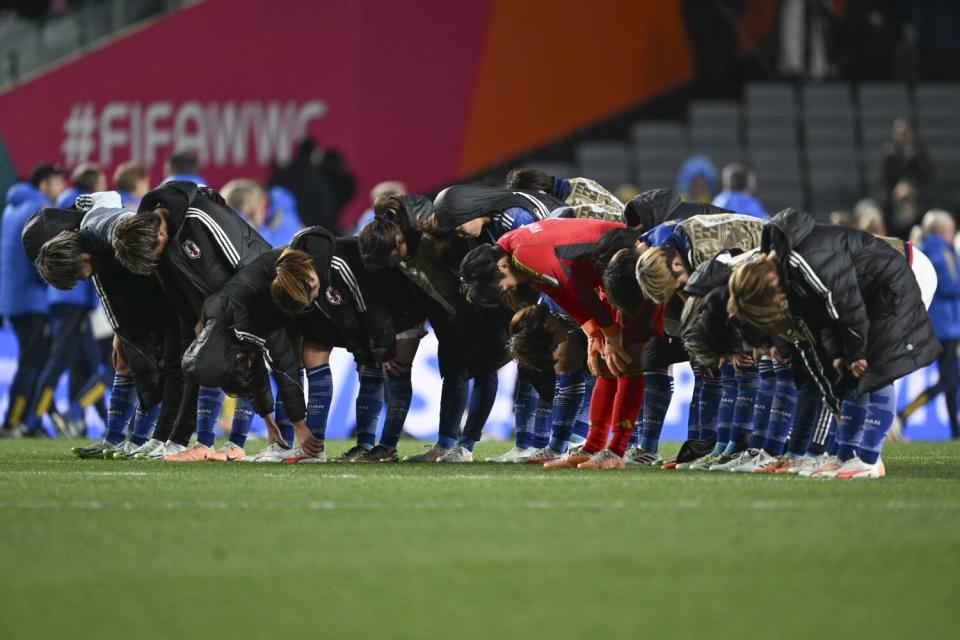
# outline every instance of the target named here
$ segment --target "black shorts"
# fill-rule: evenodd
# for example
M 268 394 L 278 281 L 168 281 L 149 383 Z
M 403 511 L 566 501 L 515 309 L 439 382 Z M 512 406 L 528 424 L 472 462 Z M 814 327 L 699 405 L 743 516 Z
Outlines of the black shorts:
M 645 345 L 642 357 L 642 371 L 665 371 L 669 365 L 689 361 L 689 356 L 680 339 L 667 336 L 653 336 Z

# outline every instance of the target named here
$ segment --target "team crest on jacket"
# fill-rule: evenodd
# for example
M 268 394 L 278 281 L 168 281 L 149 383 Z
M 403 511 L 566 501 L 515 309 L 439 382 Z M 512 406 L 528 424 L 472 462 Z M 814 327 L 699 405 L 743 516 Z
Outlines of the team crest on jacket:
M 340 305 L 342 301 L 342 297 L 340 293 L 332 287 L 328 287 L 325 292 L 326 297 L 329 303 L 335 305 Z
M 201 255 L 201 251 L 198 245 L 193 241 L 188 239 L 184 242 L 182 246 L 189 258 L 194 259 L 198 259 Z

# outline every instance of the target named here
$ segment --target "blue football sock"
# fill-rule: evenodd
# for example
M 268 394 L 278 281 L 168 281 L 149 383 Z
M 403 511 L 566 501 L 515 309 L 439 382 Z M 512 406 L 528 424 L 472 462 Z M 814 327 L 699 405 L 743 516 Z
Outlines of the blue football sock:
M 538 449 L 546 448 L 550 441 L 553 431 L 553 425 L 551 420 L 553 411 L 553 403 L 540 398 L 537 403 L 534 415 L 534 429 L 532 446 Z
M 461 422 L 466 408 L 469 395 L 468 381 L 460 376 L 445 376 L 442 381 L 439 421 L 438 447 L 449 449 L 455 446 L 460 430 Z
M 380 440 L 382 446 L 393 449 L 397 447 L 412 400 L 412 384 L 410 367 L 406 367 L 401 370 L 391 370 L 387 375 L 387 384 L 388 392 L 386 417 Z
M 137 407 L 138 401 L 133 376 L 115 374 L 109 404 L 107 418 L 107 428 L 106 439 L 113 444 L 118 444 L 126 440 L 126 430 Z
M 851 459 L 859 454 L 859 449 L 863 438 L 869 398 L 868 394 L 857 397 L 852 393 L 845 395 L 841 405 L 841 423 L 837 431 L 837 455 L 844 461 Z
M 197 443 L 209 447 L 213 446 L 216 434 L 216 428 L 225 395 L 221 389 L 200 386 L 197 404 Z
M 653 453 L 658 451 L 659 442 L 667 412 L 673 395 L 673 378 L 662 371 L 650 371 L 644 373 L 644 392 L 642 404 L 642 437 L 639 444 L 642 450 Z
M 356 432 L 357 444 L 367 450 L 373 449 L 376 439 L 376 432 L 383 406 L 385 376 L 379 368 L 372 366 L 362 366 L 359 373 L 359 388 L 356 400 Z
M 596 378 L 589 373 L 585 373 L 584 378 L 584 391 L 582 400 L 573 428 L 570 438 L 570 444 L 579 445 L 585 443 L 589 428 L 589 418 L 591 397 L 596 383 Z
M 498 388 L 498 382 L 497 371 L 475 376 L 471 392 L 463 434 L 459 440 L 459 444 L 471 451 L 482 436 L 482 431 L 484 427 L 495 402 Z
M 753 425 L 748 447 L 754 449 L 764 449 L 766 434 L 768 428 L 776 384 L 776 376 L 774 372 L 773 362 L 769 357 L 763 356 L 757 364 L 759 379 L 759 384 L 754 405 Z
M 325 434 L 333 393 L 333 384 L 331 371 L 328 364 L 307 369 L 306 374 L 308 390 L 305 421 L 312 434 L 321 440 L 325 439 Z
M 515 447 L 522 449 L 531 448 L 534 438 L 534 414 L 539 398 L 530 379 L 529 374 L 519 367 L 514 403 Z
M 556 376 L 552 418 L 553 426 L 553 435 L 549 443 L 550 448 L 561 453 L 566 453 L 582 402 L 585 391 L 585 378 L 584 371 L 574 373 L 561 373 Z
M 255 413 L 249 398 L 237 397 L 229 439 L 230 442 L 242 448 L 244 447 Z
M 732 424 L 734 409 L 738 395 L 738 386 L 735 371 L 732 365 L 728 364 L 721 367 L 721 376 L 722 392 L 717 414 L 716 426 L 717 442 L 713 453 L 722 454 L 729 443 Z
M 887 432 L 894 420 L 896 399 L 893 385 L 891 384 L 869 394 L 868 407 L 864 433 L 860 450 L 860 459 L 867 464 L 875 464 L 879 458 Z
M 729 456 L 740 452 L 747 448 L 749 438 L 753 428 L 755 404 L 760 384 L 757 368 L 753 367 L 736 372 L 737 388 L 737 398 L 735 402 L 731 423 L 729 440 L 723 454 Z
M 293 446 L 295 439 L 295 428 L 291 420 L 286 413 L 285 408 L 282 402 L 275 402 L 275 419 L 282 437 L 288 445 L 287 449 Z
M 717 430 L 720 405 L 723 391 L 721 378 L 712 377 L 703 379 L 699 405 L 697 413 L 698 421 L 697 439 L 707 441 L 717 438 Z
M 798 392 L 794 384 L 791 368 L 788 364 L 774 366 L 775 384 L 774 397 L 771 406 L 769 419 L 763 447 L 771 455 L 778 456 L 784 453 L 789 436 L 794 415 L 797 411 Z
M 144 411 L 142 407 L 138 407 L 135 415 L 133 432 L 130 437 L 130 442 L 138 446 L 142 445 L 150 439 L 159 416 L 162 404 L 158 403 L 149 409 Z
M 695 365 L 694 370 L 694 385 L 688 415 L 687 436 L 687 440 L 696 440 L 700 438 L 699 415 L 699 411 L 702 394 L 703 384 L 703 379 L 700 367 Z
M 822 400 L 822 396 L 818 389 L 812 384 L 797 390 L 796 408 L 787 449 L 790 454 L 795 456 L 812 455 L 819 455 L 823 451 L 815 453 L 810 450 L 815 432 L 820 425 L 828 423 L 831 414 Z

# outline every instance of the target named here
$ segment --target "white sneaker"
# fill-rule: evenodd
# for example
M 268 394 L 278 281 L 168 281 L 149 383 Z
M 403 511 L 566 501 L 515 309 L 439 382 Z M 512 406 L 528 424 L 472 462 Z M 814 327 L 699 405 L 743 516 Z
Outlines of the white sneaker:
M 833 478 L 844 463 L 838 456 L 826 455 L 812 472 L 808 474 L 799 474 L 805 477 L 824 478 Z
M 805 456 L 806 460 L 802 466 L 795 471 L 791 472 L 802 477 L 809 477 L 829 455 L 825 453 L 817 456 Z
M 737 467 L 749 461 L 753 456 L 749 449 L 748 449 L 734 455 L 731 459 L 721 462 L 716 463 L 710 466 L 710 471 L 715 472 L 731 472 Z
M 524 456 L 525 457 L 517 462 L 528 464 L 542 465 L 552 461 L 564 458 L 566 454 L 555 451 L 548 446 L 541 449 L 535 449 L 530 453 Z
M 469 463 L 473 462 L 472 452 L 462 445 L 457 445 L 445 454 L 437 458 L 435 462 L 442 463 Z
M 772 456 L 762 449 L 748 449 L 748 457 L 739 465 L 730 470 L 735 473 L 752 473 L 757 469 L 776 463 L 778 461 L 776 457 Z
M 173 442 L 167 441 L 162 446 L 155 449 L 147 455 L 144 459 L 152 460 L 156 461 L 165 459 L 169 455 L 175 455 L 186 451 L 188 447 Z
M 816 462 L 812 456 L 804 455 L 803 456 L 797 457 L 788 456 L 783 465 L 776 473 L 784 473 L 796 475 L 802 470 L 806 468 L 811 468 L 815 466 Z
M 404 457 L 402 461 L 416 463 L 435 462 L 441 457 L 453 450 L 441 447 L 435 443 L 434 444 L 428 445 L 422 453 L 418 454 L 412 454 Z
M 86 447 L 73 447 L 71 450 L 76 457 L 83 459 L 108 459 L 112 458 L 114 452 L 120 448 L 123 444 L 113 444 L 104 439 Z
M 516 463 L 525 454 L 531 454 L 539 449 L 534 447 L 524 448 L 517 447 L 515 446 L 507 452 L 498 456 L 488 457 L 485 462 L 500 463 Z
M 322 451 L 316 456 L 310 455 L 303 451 L 299 446 L 287 452 L 289 453 L 286 458 L 282 460 L 282 464 L 322 464 L 327 462 L 326 450 Z
M 663 457 L 657 452 L 648 452 L 637 446 L 629 448 L 625 453 L 624 458 L 627 465 L 655 466 L 663 463 Z
M 878 459 L 876 463 L 870 464 L 864 462 L 858 457 L 848 461 L 837 471 L 835 478 L 840 479 L 873 479 L 880 478 L 885 476 L 885 467 L 881 459 Z
M 118 447 L 109 454 L 114 459 L 127 459 L 132 458 L 133 454 L 138 450 L 138 446 L 129 441 L 125 441 Z
M 302 454 L 299 449 L 286 448 L 278 443 L 273 443 L 259 453 L 244 459 L 246 461 L 256 463 L 282 463 L 285 459 L 295 457 Z
M 164 441 L 157 439 L 151 439 L 146 442 L 134 450 L 131 457 L 135 459 L 141 459 L 158 448 L 164 446 Z

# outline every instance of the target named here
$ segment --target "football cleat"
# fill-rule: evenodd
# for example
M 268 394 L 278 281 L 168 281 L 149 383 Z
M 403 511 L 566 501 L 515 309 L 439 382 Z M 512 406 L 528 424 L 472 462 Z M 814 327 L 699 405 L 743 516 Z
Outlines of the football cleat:
M 885 476 L 885 466 L 880 458 L 875 464 L 869 464 L 864 462 L 858 457 L 846 462 L 836 474 L 836 479 L 873 479 L 880 478 Z
M 404 457 L 402 461 L 417 463 L 436 462 L 441 457 L 452 451 L 448 449 L 438 446 L 435 442 L 434 444 L 428 445 L 422 453 L 418 454 L 412 454 Z
M 621 469 L 625 468 L 626 464 L 623 458 L 609 449 L 604 449 L 596 454 L 589 460 L 576 465 L 578 469 Z
M 198 443 L 192 447 L 181 452 L 165 456 L 164 460 L 168 462 L 194 462 L 207 460 L 208 455 L 214 453 L 214 448 Z
M 435 462 L 442 463 L 469 463 L 473 462 L 472 452 L 464 446 L 458 444 L 458 445 L 451 449 L 445 454 L 437 458 Z
M 579 464 L 587 462 L 592 458 L 594 454 L 584 452 L 581 447 L 576 453 L 567 452 L 567 455 L 561 458 L 544 464 L 543 467 L 548 469 L 571 468 L 577 468 Z
M 339 457 L 334 459 L 334 462 L 353 462 L 362 457 L 369 451 L 360 445 L 355 445 L 345 452 Z
M 627 465 L 634 465 L 651 466 L 663 464 L 663 457 L 657 452 L 648 452 L 637 446 L 629 448 L 623 457 Z
M 353 462 L 358 463 L 393 463 L 401 461 L 396 450 L 397 449 L 387 447 L 381 444 L 379 444 L 358 458 L 354 459 Z
M 106 440 L 102 440 L 86 447 L 75 447 L 71 449 L 74 455 L 82 459 L 100 459 L 112 457 L 113 453 L 120 448 L 121 444 L 113 444 Z
M 206 459 L 215 462 L 223 462 L 242 461 L 245 457 L 245 452 L 243 448 L 232 442 L 228 442 L 225 446 L 209 454 Z
M 547 463 L 564 458 L 565 454 L 555 451 L 548 446 L 541 449 L 536 449 L 531 453 L 523 458 L 522 463 L 539 465 L 541 466 Z
M 838 456 L 830 455 L 826 455 L 819 461 L 818 466 L 809 473 L 801 472 L 800 475 L 805 477 L 822 478 L 833 478 L 844 463 Z
M 498 456 L 489 457 L 484 461 L 494 463 L 513 463 L 524 462 L 520 459 L 525 455 L 529 455 L 539 450 L 534 447 L 524 448 L 515 446 L 507 452 Z

